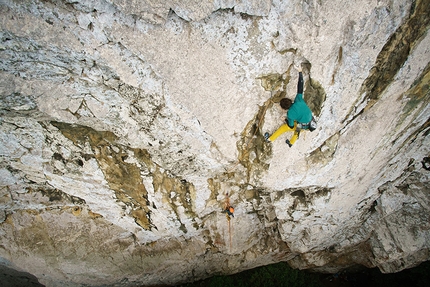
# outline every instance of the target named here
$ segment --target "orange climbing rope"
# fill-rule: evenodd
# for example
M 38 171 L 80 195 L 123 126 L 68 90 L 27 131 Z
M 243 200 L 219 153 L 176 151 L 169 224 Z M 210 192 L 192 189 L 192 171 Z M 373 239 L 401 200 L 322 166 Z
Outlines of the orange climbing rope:
M 231 221 L 230 223 L 231 217 L 234 217 L 234 209 L 230 204 L 229 194 L 227 193 L 226 192 L 226 196 L 223 213 L 226 213 L 226 216 L 228 223 L 229 241 L 230 251 L 232 250 L 232 240 L 231 225 Z
M 231 228 L 230 217 L 228 217 L 228 227 L 229 237 L 229 241 L 230 253 L 232 249 L 232 239 Z

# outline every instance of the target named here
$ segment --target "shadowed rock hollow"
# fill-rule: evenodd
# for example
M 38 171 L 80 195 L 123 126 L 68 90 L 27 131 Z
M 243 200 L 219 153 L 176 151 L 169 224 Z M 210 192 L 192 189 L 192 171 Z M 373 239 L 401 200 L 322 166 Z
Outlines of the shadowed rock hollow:
M 292 267 L 333 273 L 351 266 L 377 267 L 387 274 L 409 268 L 429 259 L 430 235 L 430 102 L 429 90 L 430 72 L 429 1 L 357 1 L 246 1 L 128 1 L 124 0 L 20 1 L 7 0 L 0 3 L 0 264 L 8 270 L 31 273 L 45 286 L 124 286 L 174 284 L 202 279 L 217 274 L 228 274 L 280 261 L 287 261 Z M 271 144 L 264 141 L 263 132 L 272 132 L 283 122 L 284 114 L 278 103 L 284 96 L 294 99 L 298 76 L 296 67 L 301 64 L 304 70 L 305 84 L 304 96 L 318 121 L 318 130 L 303 133 L 291 149 L 285 143 L 288 133 Z M 222 212 L 227 193 L 236 215 L 229 222 Z

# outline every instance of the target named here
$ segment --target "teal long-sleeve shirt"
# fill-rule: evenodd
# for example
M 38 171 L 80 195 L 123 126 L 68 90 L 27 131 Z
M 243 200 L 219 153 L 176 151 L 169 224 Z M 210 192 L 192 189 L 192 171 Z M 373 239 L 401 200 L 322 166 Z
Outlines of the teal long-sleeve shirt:
M 294 125 L 294 121 L 297 121 L 299 123 L 309 123 L 312 119 L 312 113 L 310 109 L 307 105 L 303 98 L 303 94 L 298 93 L 295 98 L 294 102 L 289 109 L 287 113 L 287 124 L 291 127 L 295 126 Z

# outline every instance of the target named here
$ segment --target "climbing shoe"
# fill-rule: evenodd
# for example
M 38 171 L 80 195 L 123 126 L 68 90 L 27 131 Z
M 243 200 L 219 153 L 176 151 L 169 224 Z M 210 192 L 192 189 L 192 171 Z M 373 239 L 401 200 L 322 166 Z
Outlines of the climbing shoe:
M 267 132 L 264 134 L 264 138 L 266 142 L 269 142 L 269 133 Z
M 287 138 L 286 142 L 291 149 L 292 145 L 288 139 Z

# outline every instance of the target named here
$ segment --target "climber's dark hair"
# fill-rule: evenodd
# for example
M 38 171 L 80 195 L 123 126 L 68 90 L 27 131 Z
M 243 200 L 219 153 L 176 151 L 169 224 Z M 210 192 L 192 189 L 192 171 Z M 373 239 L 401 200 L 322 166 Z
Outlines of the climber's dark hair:
M 291 99 L 287 98 L 283 98 L 282 100 L 281 98 L 280 104 L 281 108 L 285 110 L 287 110 L 291 107 L 292 103 Z

